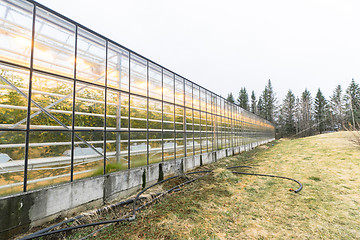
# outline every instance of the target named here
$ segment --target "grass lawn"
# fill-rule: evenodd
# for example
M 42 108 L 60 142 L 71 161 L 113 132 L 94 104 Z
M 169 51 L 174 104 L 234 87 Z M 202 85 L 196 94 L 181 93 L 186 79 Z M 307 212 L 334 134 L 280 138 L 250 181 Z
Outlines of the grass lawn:
M 138 214 L 137 221 L 113 225 L 98 233 L 93 239 L 360 239 L 360 147 L 356 148 L 349 140 L 351 133 L 347 132 L 339 132 L 292 140 L 281 140 L 259 147 L 252 151 L 235 156 L 220 160 L 216 163 L 204 166 L 200 169 L 214 169 L 213 173 L 193 183 L 182 188 L 182 191 L 171 194 L 163 198 L 161 202 L 151 206 Z M 225 170 L 225 166 L 248 165 L 255 167 L 245 171 L 250 172 L 281 175 L 294 178 L 303 183 L 304 189 L 299 193 L 289 192 L 290 188 L 297 189 L 298 185 L 291 181 L 280 179 L 232 174 L 229 170 Z

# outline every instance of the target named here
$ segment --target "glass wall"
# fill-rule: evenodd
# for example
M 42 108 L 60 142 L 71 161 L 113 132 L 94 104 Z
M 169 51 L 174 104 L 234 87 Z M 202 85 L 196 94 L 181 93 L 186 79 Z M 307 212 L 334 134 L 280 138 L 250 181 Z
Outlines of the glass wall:
M 29 190 L 82 178 L 104 174 L 145 165 L 272 139 L 274 135 L 274 128 L 272 124 L 228 102 L 223 98 L 165 68 L 98 34 L 30 0 L 0 0 L 0 195 Z

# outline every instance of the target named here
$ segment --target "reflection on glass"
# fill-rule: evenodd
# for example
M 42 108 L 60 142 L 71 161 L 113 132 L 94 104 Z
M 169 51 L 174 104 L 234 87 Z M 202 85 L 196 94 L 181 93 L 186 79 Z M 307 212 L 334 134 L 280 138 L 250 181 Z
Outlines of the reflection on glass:
M 30 63 L 31 48 L 32 30 L 32 26 L 33 4 L 25 1 L 17 0 L 11 0 L 12 4 L 8 4 L 3 1 L 0 4 L 0 54 L 1 60 L 10 62 L 22 65 L 29 67 Z
M 169 71 L 163 70 L 163 100 L 169 102 L 174 103 L 174 74 L 170 73 Z
M 105 85 L 105 70 L 106 58 L 105 40 L 100 38 L 89 32 L 80 28 L 79 28 L 78 32 L 77 47 L 77 55 L 76 64 L 77 78 L 86 81 L 102 85 Z
M 145 96 L 147 96 L 147 61 L 138 56 L 131 54 L 130 63 L 130 68 L 131 70 L 130 74 L 131 78 L 130 83 L 130 92 L 132 93 L 136 93 Z
M 149 96 L 160 100 L 162 99 L 162 91 L 163 93 L 162 84 L 162 69 L 158 66 L 154 64 L 150 63 L 149 64 Z
M 110 87 L 121 90 L 128 91 L 129 89 L 129 53 L 121 48 L 111 43 L 109 43 L 108 48 L 107 71 L 107 86 Z
M 75 26 L 49 12 L 42 9 L 37 9 L 36 15 L 34 53 L 34 67 L 39 69 L 58 74 L 70 77 L 73 77 L 74 73 L 75 49 Z

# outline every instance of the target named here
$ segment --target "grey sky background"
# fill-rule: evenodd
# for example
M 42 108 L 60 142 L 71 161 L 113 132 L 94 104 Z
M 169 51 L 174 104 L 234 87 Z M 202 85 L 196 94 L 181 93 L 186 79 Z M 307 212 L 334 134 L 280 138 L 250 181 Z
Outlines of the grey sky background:
M 249 93 L 254 90 L 258 98 L 270 78 L 280 101 L 290 88 L 298 97 L 305 88 L 309 89 L 314 97 L 319 86 L 328 99 L 337 84 L 341 84 L 345 90 L 353 78 L 360 83 L 360 0 L 200 0 L 85 0 L 37 0 L 42 4 L 113 40 L 195 82 L 208 89 L 225 97 L 231 91 L 236 98 L 241 87 L 246 87 Z

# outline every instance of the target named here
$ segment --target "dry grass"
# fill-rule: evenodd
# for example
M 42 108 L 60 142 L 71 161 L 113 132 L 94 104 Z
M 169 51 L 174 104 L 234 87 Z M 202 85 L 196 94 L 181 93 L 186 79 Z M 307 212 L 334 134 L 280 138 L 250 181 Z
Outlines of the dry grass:
M 284 140 L 275 142 L 249 152 L 222 160 L 206 167 L 217 170 L 212 174 L 183 188 L 182 191 L 169 195 L 160 202 L 140 213 L 136 221 L 128 223 L 113 225 L 97 234 L 96 239 L 360 239 L 360 151 L 348 142 L 349 132 L 339 132 L 292 140 Z M 296 184 L 287 180 L 250 176 L 238 176 L 225 169 L 225 164 L 229 166 L 238 165 L 252 165 L 257 167 L 245 171 L 281 175 L 295 178 L 303 183 L 304 189 L 298 194 L 288 191 L 291 188 L 297 188 Z

